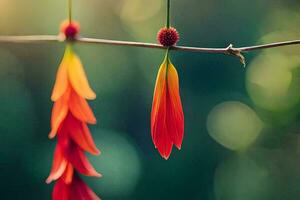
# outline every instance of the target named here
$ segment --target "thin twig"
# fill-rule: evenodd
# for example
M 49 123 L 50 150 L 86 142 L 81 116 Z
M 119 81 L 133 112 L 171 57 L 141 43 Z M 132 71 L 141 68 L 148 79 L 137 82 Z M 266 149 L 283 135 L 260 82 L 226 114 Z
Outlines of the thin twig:
M 254 46 L 245 47 L 237 48 L 242 52 L 247 52 L 255 50 L 265 49 L 278 47 L 285 46 L 295 45 L 300 44 L 300 40 L 293 40 L 289 41 L 279 42 L 267 44 Z
M 28 36 L 0 36 L 0 43 L 39 43 L 56 42 L 62 42 L 65 40 L 64 37 L 57 35 L 30 35 Z
M 258 50 L 287 46 L 296 45 L 300 45 L 300 40 L 294 40 L 290 41 L 278 42 L 266 44 L 254 46 L 242 47 L 236 48 L 231 45 L 225 48 L 206 48 L 198 47 L 178 46 L 174 46 L 170 47 L 170 50 L 177 51 L 182 51 L 204 53 L 214 53 L 232 55 L 238 57 L 243 64 L 245 64 L 245 59 L 242 53 L 247 52 Z M 168 49 L 168 47 L 153 43 L 149 43 L 128 41 L 113 40 L 92 38 L 79 37 L 72 41 L 75 42 L 81 43 L 100 44 L 107 45 L 124 46 L 128 46 L 144 48 L 163 49 Z M 32 43 L 53 42 L 64 42 L 65 38 L 60 35 L 33 35 L 29 36 L 0 36 L 0 43 Z

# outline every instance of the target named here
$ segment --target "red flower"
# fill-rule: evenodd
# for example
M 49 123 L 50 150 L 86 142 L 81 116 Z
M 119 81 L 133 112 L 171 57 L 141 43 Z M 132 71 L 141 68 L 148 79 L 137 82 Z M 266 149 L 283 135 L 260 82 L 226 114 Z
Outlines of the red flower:
M 62 22 L 60 29 L 60 32 L 63 33 L 65 38 L 70 39 L 71 39 L 71 40 L 76 38 L 80 30 L 80 26 L 78 22 L 73 22 L 75 21 L 70 22 L 69 20 L 64 20 L 66 21 Z
M 160 67 L 156 81 L 153 100 L 151 118 L 151 127 L 152 139 L 155 146 L 158 150 L 160 154 L 163 158 L 168 159 L 170 155 L 172 150 L 173 144 L 179 149 L 181 149 L 183 139 L 184 131 L 184 117 L 179 91 L 179 83 L 177 71 L 169 59 L 166 57 L 164 61 Z
M 170 28 L 164 27 L 165 28 L 161 28 L 157 34 L 157 40 L 161 45 L 169 47 L 174 45 L 178 42 L 180 37 L 178 32 L 175 28 L 171 27 Z

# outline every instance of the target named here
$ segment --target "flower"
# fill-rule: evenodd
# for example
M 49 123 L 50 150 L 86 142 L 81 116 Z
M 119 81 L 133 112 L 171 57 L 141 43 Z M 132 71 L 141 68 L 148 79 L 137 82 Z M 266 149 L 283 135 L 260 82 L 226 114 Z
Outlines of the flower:
M 172 150 L 173 144 L 179 149 L 181 149 L 184 133 L 184 116 L 180 97 L 179 88 L 179 84 L 178 75 L 176 70 L 174 66 L 168 57 L 168 51 L 167 55 L 160 67 L 157 77 L 156 82 L 153 99 L 151 117 L 151 133 L 153 142 L 155 146 L 158 150 L 160 154 L 163 158 L 168 159 L 170 155 Z
M 60 31 L 64 36 L 65 38 L 70 39 L 72 40 L 76 38 L 76 36 L 79 34 L 80 28 L 79 22 L 66 20 L 62 22 L 60 27 Z
M 96 119 L 92 110 L 86 100 L 87 99 L 91 100 L 96 98 L 96 95 L 89 84 L 81 62 L 79 58 L 74 52 L 70 43 L 66 48 L 64 56 L 58 70 L 51 98 L 54 102 L 51 119 L 51 130 L 49 134 L 49 138 L 53 138 L 57 135 L 57 144 L 55 149 L 51 172 L 46 181 L 49 184 L 53 181 L 57 181 L 54 187 L 52 199 L 55 200 L 99 200 L 96 194 L 80 179 L 78 173 L 87 176 L 101 177 L 88 160 L 85 154 L 85 152 L 95 155 L 101 154 L 94 142 L 87 124 L 96 124 Z
M 180 37 L 178 31 L 173 27 L 168 27 L 170 28 L 165 27 L 163 28 L 161 28 L 157 34 L 157 40 L 161 45 L 169 47 L 174 45 L 178 42 Z
M 89 99 L 91 100 L 96 98 L 96 95 L 90 87 L 80 60 L 76 54 L 73 51 L 70 45 L 68 45 L 65 51 L 64 57 L 60 65 L 57 73 L 56 80 L 52 94 L 51 99 L 55 102 L 52 110 L 51 127 L 52 128 L 49 137 L 54 138 L 62 122 L 66 117 L 69 112 L 79 120 L 86 123 L 95 124 L 96 120 L 92 111 L 85 99 Z

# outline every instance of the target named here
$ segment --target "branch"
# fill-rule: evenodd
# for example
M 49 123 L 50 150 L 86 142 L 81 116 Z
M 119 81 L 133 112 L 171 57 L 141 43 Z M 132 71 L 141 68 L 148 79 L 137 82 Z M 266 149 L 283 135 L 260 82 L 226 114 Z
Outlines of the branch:
M 31 35 L 27 36 L 0 36 L 0 43 L 41 43 L 58 42 L 63 42 L 64 40 L 65 39 L 60 36 L 52 35 Z
M 254 46 L 242 47 L 236 48 L 231 44 L 225 48 L 208 48 L 196 47 L 180 46 L 176 46 L 170 47 L 170 50 L 179 51 L 195 52 L 204 53 L 214 53 L 232 55 L 238 57 L 245 66 L 245 59 L 242 53 L 247 52 L 258 50 L 287 46 L 296 45 L 300 45 L 300 40 L 293 40 L 291 41 L 277 42 L 273 43 Z M 66 41 L 64 37 L 60 35 L 32 35 L 30 36 L 0 36 L 0 43 L 37 43 L 58 42 L 62 42 Z M 102 39 L 79 37 L 72 42 L 84 43 L 99 44 L 121 46 L 128 46 L 144 48 L 163 49 L 169 48 L 158 44 L 150 43 L 137 42 Z

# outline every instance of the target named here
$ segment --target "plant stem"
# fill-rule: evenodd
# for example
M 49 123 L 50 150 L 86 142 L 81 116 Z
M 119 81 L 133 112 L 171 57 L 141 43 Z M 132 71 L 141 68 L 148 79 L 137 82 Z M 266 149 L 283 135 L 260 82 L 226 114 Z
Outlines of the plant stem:
M 166 27 L 169 28 L 170 26 L 170 0 L 167 0 L 167 5 L 166 20 Z
M 68 0 L 68 11 L 69 23 L 73 22 L 72 21 L 72 0 Z

